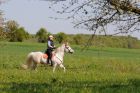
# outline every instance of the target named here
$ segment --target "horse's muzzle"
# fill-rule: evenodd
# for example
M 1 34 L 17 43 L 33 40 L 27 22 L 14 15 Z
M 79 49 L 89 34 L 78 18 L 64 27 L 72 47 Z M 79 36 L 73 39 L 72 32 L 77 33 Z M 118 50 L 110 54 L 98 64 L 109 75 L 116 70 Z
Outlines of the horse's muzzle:
M 72 54 L 75 52 L 73 51 L 68 52 Z

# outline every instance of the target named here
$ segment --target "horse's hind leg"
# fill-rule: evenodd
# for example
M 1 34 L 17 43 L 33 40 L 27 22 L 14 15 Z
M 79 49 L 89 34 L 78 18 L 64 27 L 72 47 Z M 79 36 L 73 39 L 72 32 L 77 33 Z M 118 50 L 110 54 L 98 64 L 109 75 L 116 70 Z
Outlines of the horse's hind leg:
M 65 68 L 63 64 L 60 64 L 60 67 L 64 69 L 64 73 L 66 69 Z
M 32 56 L 31 58 L 30 54 L 26 60 L 26 64 L 25 62 L 26 69 L 29 69 L 31 67 L 32 63 Z
M 33 61 L 32 70 L 36 70 L 37 66 L 37 63 L 34 63 Z

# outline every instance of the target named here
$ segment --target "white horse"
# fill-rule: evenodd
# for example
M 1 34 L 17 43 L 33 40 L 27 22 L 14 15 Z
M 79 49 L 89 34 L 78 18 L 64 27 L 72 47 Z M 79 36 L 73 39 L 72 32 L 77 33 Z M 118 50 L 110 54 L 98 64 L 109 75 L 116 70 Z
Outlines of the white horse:
M 64 71 L 65 73 L 65 68 L 63 64 L 64 51 L 65 52 L 70 53 L 74 53 L 74 50 L 67 44 L 69 43 L 65 43 L 63 44 L 52 52 L 52 59 L 51 59 L 53 63 L 53 72 L 54 72 L 58 64 L 62 69 L 63 67 Z M 26 63 L 22 65 L 22 68 L 26 69 L 30 69 L 35 70 L 37 66 L 37 64 L 46 64 L 47 60 L 47 58 L 46 54 L 45 54 L 41 52 L 32 52 L 28 54 L 27 58 Z

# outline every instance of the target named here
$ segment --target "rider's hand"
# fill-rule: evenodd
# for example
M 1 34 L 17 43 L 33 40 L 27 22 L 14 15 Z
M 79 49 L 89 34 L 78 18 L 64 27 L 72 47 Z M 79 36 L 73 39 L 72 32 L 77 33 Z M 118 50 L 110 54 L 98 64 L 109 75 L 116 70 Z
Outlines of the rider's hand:
M 56 49 L 56 46 L 54 46 L 53 49 Z

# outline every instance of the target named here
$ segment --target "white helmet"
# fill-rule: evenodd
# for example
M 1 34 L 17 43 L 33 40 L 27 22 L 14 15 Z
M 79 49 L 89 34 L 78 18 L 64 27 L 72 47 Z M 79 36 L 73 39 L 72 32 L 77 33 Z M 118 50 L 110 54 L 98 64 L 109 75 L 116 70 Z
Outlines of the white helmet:
M 53 38 L 53 35 L 49 35 L 49 38 Z

